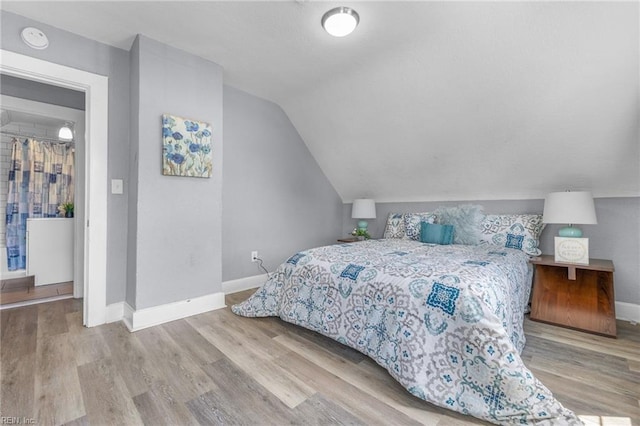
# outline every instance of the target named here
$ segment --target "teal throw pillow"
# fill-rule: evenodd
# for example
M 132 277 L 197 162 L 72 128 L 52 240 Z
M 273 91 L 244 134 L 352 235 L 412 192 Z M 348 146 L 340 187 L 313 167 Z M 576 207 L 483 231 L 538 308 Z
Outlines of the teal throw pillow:
M 430 243 L 435 244 L 448 245 L 453 242 L 454 233 L 454 229 L 453 225 L 432 224 L 423 221 L 421 224 L 420 240 L 424 243 Z

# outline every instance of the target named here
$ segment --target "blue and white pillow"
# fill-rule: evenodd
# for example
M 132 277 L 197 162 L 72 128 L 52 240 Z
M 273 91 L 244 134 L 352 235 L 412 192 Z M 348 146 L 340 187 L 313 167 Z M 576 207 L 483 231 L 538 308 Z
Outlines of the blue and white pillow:
M 436 217 L 435 213 L 429 212 L 425 212 L 421 213 L 404 213 L 405 239 L 420 240 L 421 227 L 421 223 L 423 222 L 432 224 L 435 223 Z
M 387 222 L 383 236 L 384 239 L 391 238 L 401 239 L 405 238 L 405 229 L 404 214 L 400 213 L 389 213 L 387 220 Z
M 539 239 L 545 225 L 542 221 L 542 215 L 538 214 L 502 214 L 500 215 L 486 215 L 481 225 L 480 238 L 480 244 L 491 244 L 505 247 L 518 249 L 532 256 L 538 256 L 542 253 L 539 247 Z

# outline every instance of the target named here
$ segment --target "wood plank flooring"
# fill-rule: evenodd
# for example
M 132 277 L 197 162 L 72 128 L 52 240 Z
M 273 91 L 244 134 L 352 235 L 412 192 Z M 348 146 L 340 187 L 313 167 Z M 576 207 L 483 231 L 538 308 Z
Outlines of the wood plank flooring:
M 0 305 L 3 305 L 33 300 L 73 294 L 73 281 L 40 286 L 34 286 L 34 276 L 23 277 L 3 280 L 0 283 Z
M 82 300 L 68 299 L 0 311 L 1 346 L 0 351 L 1 386 L 0 413 L 3 419 L 20 419 L 23 424 L 32 421 L 40 425 L 280 425 L 289 424 L 312 425 L 484 425 L 482 421 L 445 410 L 413 397 L 372 360 L 332 340 L 274 318 L 245 318 L 236 316 L 227 308 L 131 333 L 119 322 L 88 329 L 81 326 Z M 575 411 L 589 425 L 640 425 L 640 327 L 618 321 L 618 339 L 601 337 L 526 320 L 527 345 L 522 355 L 526 364 L 565 406 Z M 228 305 L 244 300 L 252 292 L 242 292 L 227 296 Z

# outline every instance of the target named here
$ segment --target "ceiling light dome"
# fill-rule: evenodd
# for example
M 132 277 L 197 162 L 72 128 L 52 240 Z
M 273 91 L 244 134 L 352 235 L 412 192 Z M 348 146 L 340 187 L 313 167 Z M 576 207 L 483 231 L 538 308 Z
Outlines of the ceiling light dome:
M 67 123 L 59 129 L 58 138 L 61 140 L 65 141 L 69 141 L 73 140 L 73 132 L 68 123 Z
M 347 35 L 354 31 L 359 22 L 359 16 L 356 11 L 348 7 L 337 7 L 326 12 L 323 16 L 321 22 L 324 29 L 331 35 L 337 37 L 342 37 Z

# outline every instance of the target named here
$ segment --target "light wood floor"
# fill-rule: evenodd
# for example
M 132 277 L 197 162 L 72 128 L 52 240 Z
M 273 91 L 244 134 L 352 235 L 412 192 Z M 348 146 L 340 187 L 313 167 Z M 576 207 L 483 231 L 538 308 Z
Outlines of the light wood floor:
M 23 423 L 83 425 L 177 425 L 206 424 L 253 425 L 316 424 L 453 425 L 486 424 L 478 420 L 437 408 L 410 395 L 374 362 L 357 352 L 312 332 L 293 326 L 274 318 L 253 319 L 236 316 L 227 308 L 131 333 L 119 322 L 88 329 L 81 326 L 82 301 L 69 299 L 0 311 L 1 347 L 1 375 L 0 413 L 3 419 L 17 416 Z M 528 342 L 522 357 L 539 379 L 549 387 L 561 402 L 591 424 L 640 424 L 640 327 L 619 321 L 619 339 L 600 337 L 525 320 Z M 250 294 L 245 292 L 226 297 L 229 305 L 244 299 Z
M 65 295 L 69 295 L 73 294 L 73 281 L 47 285 L 35 286 L 33 275 L 24 277 L 2 280 L 0 282 L 0 305 L 2 305 L 47 298 Z

